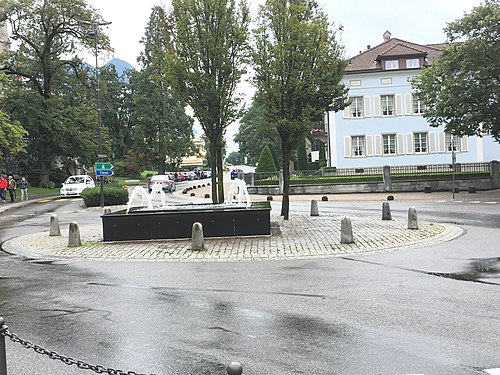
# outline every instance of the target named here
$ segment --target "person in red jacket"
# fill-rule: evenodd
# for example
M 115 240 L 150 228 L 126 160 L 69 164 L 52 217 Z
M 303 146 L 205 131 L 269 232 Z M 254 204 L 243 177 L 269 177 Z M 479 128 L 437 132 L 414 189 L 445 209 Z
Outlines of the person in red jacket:
M 6 191 L 8 186 L 8 182 L 6 178 L 2 175 L 0 175 L 0 200 L 3 200 L 3 202 L 6 202 Z

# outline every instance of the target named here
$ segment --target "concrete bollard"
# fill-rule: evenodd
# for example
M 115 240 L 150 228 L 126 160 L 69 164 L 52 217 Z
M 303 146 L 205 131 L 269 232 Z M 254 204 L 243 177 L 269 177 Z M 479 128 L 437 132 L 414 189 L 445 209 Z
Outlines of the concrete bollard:
M 243 369 L 241 364 L 238 362 L 232 362 L 227 366 L 226 370 L 228 375 L 240 375 L 243 373 Z
M 192 241 L 191 250 L 195 251 L 204 250 L 204 242 L 203 227 L 201 223 L 197 222 L 194 222 L 192 226 Z
M 388 202 L 383 202 L 382 209 L 382 220 L 392 220 L 392 218 L 390 206 Z
M 59 223 L 58 216 L 54 214 L 55 215 L 51 215 L 50 220 L 50 232 L 49 236 L 59 236 L 61 235 Z
M 78 223 L 73 221 L 74 222 L 70 222 L 69 226 L 68 247 L 74 247 L 81 246 L 81 240 L 79 228 Z
M 341 221 L 341 243 L 345 244 L 349 244 L 354 243 L 352 227 L 352 224 L 350 219 L 346 217 L 343 217 Z
M 410 207 L 408 211 L 408 229 L 418 229 L 418 223 L 416 209 L 415 207 Z
M 111 209 L 109 208 L 105 208 L 104 211 L 104 215 L 111 214 Z
M 311 200 L 310 216 L 319 216 L 318 202 L 315 200 Z

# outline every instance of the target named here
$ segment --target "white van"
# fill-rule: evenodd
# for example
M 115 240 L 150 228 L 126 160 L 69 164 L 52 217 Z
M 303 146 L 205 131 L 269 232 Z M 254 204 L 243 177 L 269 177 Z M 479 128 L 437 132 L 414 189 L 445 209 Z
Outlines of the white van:
M 85 188 L 94 188 L 95 184 L 94 180 L 88 175 L 73 175 L 75 176 L 70 176 L 63 182 L 61 187 L 60 192 L 61 197 L 76 196 L 78 197 Z

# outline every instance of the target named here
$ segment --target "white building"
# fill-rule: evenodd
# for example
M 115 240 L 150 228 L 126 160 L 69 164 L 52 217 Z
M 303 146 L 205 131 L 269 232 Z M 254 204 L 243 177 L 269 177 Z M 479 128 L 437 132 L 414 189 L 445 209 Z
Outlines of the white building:
M 425 109 L 415 96 L 409 81 L 438 58 L 443 45 L 421 45 L 390 37 L 390 32 L 385 32 L 383 43 L 371 48 L 350 59 L 344 75 L 343 81 L 349 89 L 349 95 L 352 102 L 350 106 L 337 113 L 329 112 L 326 117 L 326 130 L 328 134 L 329 165 L 341 168 L 411 165 L 444 164 L 451 162 L 451 144 L 455 145 L 457 163 L 478 162 L 487 162 L 493 160 L 500 160 L 500 144 L 487 134 L 482 137 L 469 137 L 457 138 L 444 132 L 444 127 L 432 128 L 422 116 Z

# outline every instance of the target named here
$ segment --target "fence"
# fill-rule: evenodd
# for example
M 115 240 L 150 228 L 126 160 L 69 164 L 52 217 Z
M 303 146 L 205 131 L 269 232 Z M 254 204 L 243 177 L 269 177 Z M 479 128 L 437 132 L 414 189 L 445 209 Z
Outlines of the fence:
M 98 374 L 121 375 L 148 375 L 131 371 L 125 371 L 106 367 L 99 365 L 93 365 L 89 363 L 59 354 L 54 351 L 48 350 L 27 340 L 22 339 L 15 334 L 10 332 L 5 324 L 4 318 L 0 317 L 0 375 L 7 375 L 7 364 L 6 353 L 5 336 L 15 343 L 18 343 L 27 349 L 32 349 L 37 353 L 45 355 L 52 359 L 60 361 L 67 365 L 74 365 L 83 370 L 90 370 Z M 241 375 L 243 371 L 240 363 L 236 362 L 231 362 L 226 368 L 226 373 L 229 375 Z

